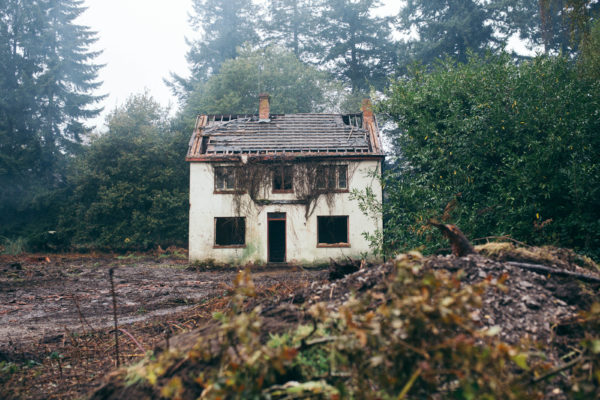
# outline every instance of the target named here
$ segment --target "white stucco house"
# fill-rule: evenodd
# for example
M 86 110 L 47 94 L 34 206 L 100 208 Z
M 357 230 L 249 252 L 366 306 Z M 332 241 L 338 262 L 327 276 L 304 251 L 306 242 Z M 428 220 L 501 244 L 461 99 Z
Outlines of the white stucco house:
M 212 259 L 221 262 L 243 264 L 250 262 L 261 264 L 272 263 L 304 264 L 328 262 L 330 258 L 359 257 L 370 251 L 368 242 L 362 232 L 374 233 L 383 228 L 381 215 L 364 215 L 357 201 L 351 199 L 351 191 L 369 187 L 379 203 L 383 199 L 380 178 L 383 156 L 377 124 L 369 100 L 364 100 L 361 114 L 270 114 L 269 95 L 260 95 L 258 115 L 198 115 L 186 159 L 190 164 L 189 255 L 191 261 Z

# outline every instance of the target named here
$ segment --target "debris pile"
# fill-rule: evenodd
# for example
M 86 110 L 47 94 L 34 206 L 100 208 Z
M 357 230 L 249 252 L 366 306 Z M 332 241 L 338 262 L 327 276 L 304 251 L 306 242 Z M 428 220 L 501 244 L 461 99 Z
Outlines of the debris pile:
M 405 365 L 413 365 L 416 370 L 395 378 L 409 382 L 402 389 L 408 391 L 415 384 L 414 396 L 428 394 L 427 388 L 445 396 L 474 384 L 489 391 L 492 386 L 484 387 L 486 372 L 473 370 L 473 382 L 463 382 L 451 374 L 436 379 L 435 365 L 441 365 L 437 355 L 447 351 L 452 360 L 454 350 L 465 353 L 465 365 L 476 369 L 487 363 L 491 369 L 504 364 L 502 357 L 515 364 L 495 372 L 509 376 L 517 386 L 501 388 L 500 396 L 516 388 L 543 394 L 544 398 L 564 399 L 570 386 L 567 375 L 556 376 L 546 371 L 566 361 L 565 353 L 587 336 L 580 319 L 581 313 L 600 300 L 598 295 L 600 286 L 593 279 L 600 278 L 593 263 L 584 268 L 567 259 L 554 257 L 542 258 L 533 256 L 539 249 L 530 247 L 526 262 L 543 264 L 557 270 L 584 271 L 592 280 L 580 280 L 575 277 L 536 271 L 474 253 L 463 257 L 406 255 L 400 260 L 372 266 L 354 262 L 347 265 L 332 264 L 328 280 L 317 281 L 284 297 L 245 299 L 243 305 L 232 303 L 238 311 L 178 340 L 173 337 L 171 352 L 156 353 L 160 361 L 135 366 L 140 384 L 137 388 L 125 385 L 125 378 L 132 370 L 114 373 L 93 399 L 116 399 L 125 393 L 137 395 L 163 393 L 169 388 L 180 395 L 187 389 L 196 396 L 226 390 L 206 368 L 210 365 L 221 365 L 237 378 L 264 367 L 263 376 L 271 374 L 272 386 L 265 388 L 266 393 L 287 388 L 299 389 L 299 385 L 312 394 L 319 393 L 339 394 L 333 382 L 355 384 L 353 372 L 332 370 L 331 364 L 311 377 L 310 383 L 301 379 L 298 364 L 316 351 L 311 347 L 331 342 L 330 351 L 353 356 L 363 353 L 368 357 L 372 341 L 392 339 L 406 347 L 404 354 L 413 354 Z M 439 321 L 439 328 L 431 327 L 440 341 L 434 344 L 426 335 L 410 343 L 414 328 L 401 323 L 411 320 L 387 307 L 402 305 L 406 313 L 413 301 L 424 311 L 411 317 L 427 316 L 423 321 Z M 527 364 L 529 352 L 526 348 L 545 349 L 540 372 Z M 401 338 L 376 333 L 377 329 L 391 329 L 399 335 L 409 334 L 404 345 Z M 380 384 L 383 393 L 396 383 L 369 380 L 370 390 Z M 249 390 L 245 383 L 232 379 L 222 381 L 240 390 Z M 365 360 L 375 367 L 386 360 L 380 354 Z M 592 368 L 590 363 L 569 361 L 568 368 Z M 380 318 L 388 312 L 401 318 L 391 323 Z M 180 381 L 181 374 L 200 375 L 195 381 Z M 260 361 L 262 357 L 275 363 L 275 372 Z M 482 354 L 468 346 L 490 346 Z M 248 366 L 248 350 L 255 353 L 252 366 Z M 505 247 L 500 257 L 515 259 Z M 600 386 L 599 382 L 586 388 L 595 394 Z M 527 379 L 547 386 L 530 388 Z M 148 377 L 157 367 L 164 375 Z M 275 339 L 282 342 L 274 349 L 270 343 Z M 403 299 L 402 281 L 407 283 L 407 290 Z M 397 279 L 401 274 L 408 276 L 407 280 Z M 206 366 L 199 369 L 197 358 Z M 329 325 L 323 321 L 338 318 Z M 444 331 L 451 336 L 444 342 Z M 380 341 L 379 350 L 388 345 Z M 484 253 L 487 249 L 479 247 L 477 251 Z M 442 295 L 432 292 L 437 287 Z

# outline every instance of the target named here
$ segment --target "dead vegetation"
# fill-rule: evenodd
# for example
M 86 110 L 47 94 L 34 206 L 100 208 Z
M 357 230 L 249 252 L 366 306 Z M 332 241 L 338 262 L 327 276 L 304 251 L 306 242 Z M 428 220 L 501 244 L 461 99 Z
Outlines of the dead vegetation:
M 334 194 L 340 192 L 337 168 L 343 168 L 345 187 L 342 191 L 347 190 L 347 185 L 350 181 L 357 167 L 356 163 L 351 165 L 345 164 L 330 163 L 304 158 L 296 159 L 280 156 L 274 156 L 267 161 L 250 156 L 242 165 L 233 168 L 235 187 L 231 192 L 234 196 L 234 209 L 236 215 L 241 216 L 249 213 L 254 206 L 262 206 L 270 204 L 275 204 L 278 200 L 271 199 L 270 193 L 274 188 L 274 174 L 280 174 L 281 178 L 276 182 L 281 186 L 274 191 L 281 193 L 294 192 L 294 200 L 279 200 L 285 204 L 302 204 L 305 208 L 305 218 L 310 218 L 320 198 L 324 198 L 329 207 L 333 207 Z
M 257 296 L 250 274 L 238 274 L 236 289 L 224 310 L 215 314 L 212 321 L 195 332 L 189 333 L 175 345 L 140 363 L 111 374 L 102 388 L 93 395 L 94 399 L 141 398 L 318 398 L 476 398 L 537 399 L 596 398 L 600 395 L 600 307 L 597 284 L 529 270 L 477 254 L 464 257 L 444 256 L 423 257 L 415 253 L 401 256 L 393 262 L 375 266 L 357 266 L 359 270 L 334 281 L 322 281 L 273 299 Z M 527 261 L 551 263 L 561 269 L 555 258 L 545 259 L 549 252 L 530 247 L 528 251 L 541 256 Z M 564 260 L 562 251 L 553 251 L 554 257 Z M 579 267 L 569 262 L 569 271 Z M 478 248 L 482 253 L 493 246 Z
M 116 266 L 114 277 L 118 315 L 119 352 L 122 365 L 129 365 L 147 356 L 168 337 L 176 346 L 179 334 L 191 331 L 211 323 L 213 313 L 226 308 L 233 289 L 232 282 L 238 270 L 234 268 L 221 269 L 217 266 L 189 265 L 186 259 L 177 256 L 181 251 L 159 249 L 156 254 L 132 254 L 120 257 L 94 254 L 0 256 L 0 329 L 4 340 L 0 341 L 0 399 L 34 399 L 77 398 L 97 386 L 99 377 L 115 367 L 114 331 L 112 327 L 112 306 L 108 270 Z M 256 295 L 268 297 L 288 294 L 324 274 L 292 268 L 284 270 L 255 269 Z

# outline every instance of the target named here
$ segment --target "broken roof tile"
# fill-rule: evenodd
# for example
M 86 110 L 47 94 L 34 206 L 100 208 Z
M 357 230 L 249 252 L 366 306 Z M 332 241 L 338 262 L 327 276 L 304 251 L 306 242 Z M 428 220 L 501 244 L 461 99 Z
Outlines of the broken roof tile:
M 324 114 L 305 113 L 295 114 L 271 115 L 270 120 L 259 120 L 256 115 L 215 115 L 198 117 L 187 155 L 187 159 L 191 161 L 198 158 L 231 154 L 279 154 L 294 153 L 302 155 L 307 153 L 332 154 L 340 154 L 381 155 L 378 133 L 375 125 L 364 129 L 362 114 Z

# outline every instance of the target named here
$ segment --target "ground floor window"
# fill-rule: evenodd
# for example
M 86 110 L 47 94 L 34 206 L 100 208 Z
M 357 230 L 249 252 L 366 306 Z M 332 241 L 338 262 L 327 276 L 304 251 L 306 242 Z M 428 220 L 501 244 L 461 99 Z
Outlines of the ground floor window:
M 245 246 L 245 237 L 246 230 L 244 217 L 215 217 L 215 246 Z
M 349 246 L 348 229 L 348 216 L 317 216 L 318 246 Z

